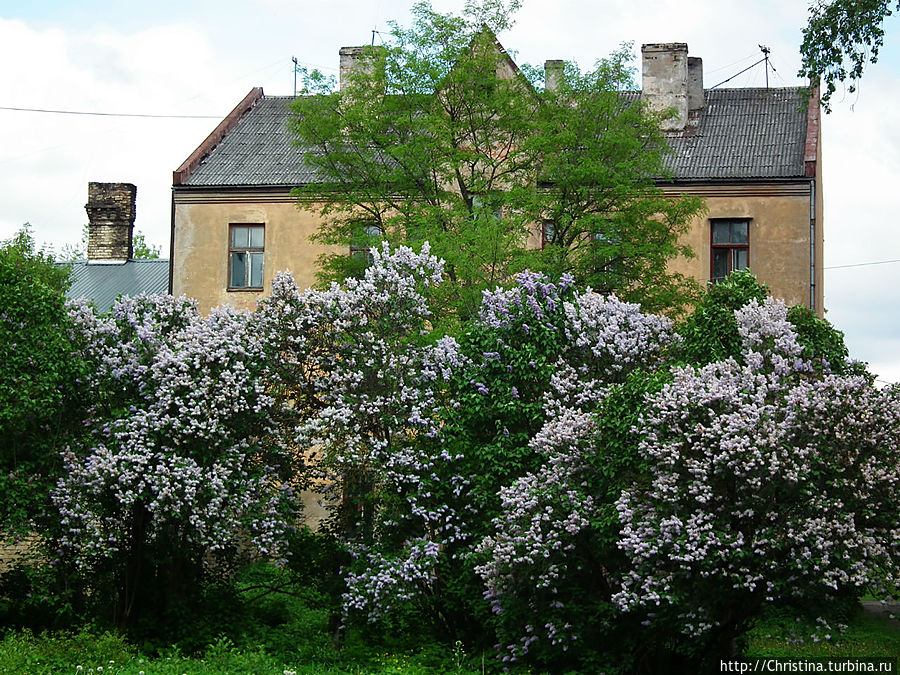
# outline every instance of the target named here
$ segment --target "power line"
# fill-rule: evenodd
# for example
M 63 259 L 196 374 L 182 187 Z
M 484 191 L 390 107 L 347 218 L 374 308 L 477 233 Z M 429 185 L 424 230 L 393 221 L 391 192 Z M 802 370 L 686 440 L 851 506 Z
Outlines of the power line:
M 857 267 L 877 265 L 886 264 L 896 263 L 900 263 L 900 259 L 896 259 L 894 260 L 890 260 L 867 262 L 862 263 L 850 264 L 831 266 L 827 266 L 822 269 L 837 269 Z
M 43 109 L 0 106 L 0 110 L 23 112 L 93 116 L 115 117 L 136 118 L 171 119 L 222 119 L 221 115 L 217 116 L 197 115 L 172 115 L 152 114 L 130 113 L 116 113 L 66 110 Z
M 724 70 L 729 69 L 738 64 L 744 62 L 753 58 L 757 55 L 755 52 L 747 56 L 737 60 L 729 64 L 724 65 L 714 69 L 707 70 L 706 73 L 710 74 Z

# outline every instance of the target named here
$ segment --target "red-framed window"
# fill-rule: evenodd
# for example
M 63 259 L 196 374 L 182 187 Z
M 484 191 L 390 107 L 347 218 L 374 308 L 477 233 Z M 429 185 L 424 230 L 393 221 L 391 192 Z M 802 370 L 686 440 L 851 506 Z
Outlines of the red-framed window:
M 749 268 L 750 232 L 750 219 L 743 218 L 739 219 L 711 219 L 711 266 L 710 277 L 713 282 L 718 282 L 723 280 L 733 271 Z

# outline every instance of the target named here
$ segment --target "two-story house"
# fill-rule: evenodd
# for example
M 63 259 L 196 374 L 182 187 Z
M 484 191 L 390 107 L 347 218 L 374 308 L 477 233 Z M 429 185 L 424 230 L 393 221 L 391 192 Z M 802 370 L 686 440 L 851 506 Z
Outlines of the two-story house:
M 707 213 L 696 218 L 684 240 L 696 252 L 696 258 L 673 260 L 672 268 L 704 282 L 725 277 L 732 270 L 748 267 L 780 297 L 823 313 L 821 149 L 818 100 L 801 88 L 703 89 L 702 59 L 689 57 L 686 43 L 667 43 L 642 46 L 642 96 L 652 107 L 677 111 L 664 128 L 673 151 L 668 159 L 672 179 L 659 184 L 667 194 L 694 194 L 706 198 Z M 252 308 L 267 289 L 276 271 L 290 270 L 301 285 L 314 283 L 317 259 L 327 249 L 310 239 L 321 223 L 316 213 L 298 208 L 291 189 L 317 179 L 288 130 L 290 97 L 265 96 L 261 89 L 253 89 L 186 160 L 173 175 L 170 291 L 198 299 L 202 312 L 221 304 Z M 361 48 L 343 48 L 340 53 L 342 76 L 352 68 Z M 547 73 L 557 62 L 547 61 Z

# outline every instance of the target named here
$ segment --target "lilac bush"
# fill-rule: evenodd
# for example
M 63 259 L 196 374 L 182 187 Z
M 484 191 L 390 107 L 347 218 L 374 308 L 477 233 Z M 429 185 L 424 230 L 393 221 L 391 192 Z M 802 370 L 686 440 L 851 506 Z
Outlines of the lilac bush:
M 586 637 L 586 621 L 597 621 L 596 606 L 608 601 L 611 594 L 609 573 L 591 566 L 599 564 L 611 567 L 614 560 L 603 560 L 604 537 L 613 537 L 618 525 L 610 507 L 621 481 L 616 463 L 628 464 L 627 450 L 612 441 L 623 395 L 638 372 L 661 365 L 669 348 L 677 339 L 667 318 L 643 314 L 638 306 L 586 291 L 563 303 L 565 341 L 543 400 L 545 423 L 531 439 L 530 448 L 541 464 L 499 491 L 502 507 L 491 532 L 478 543 L 483 562 L 475 569 L 485 582 L 485 594 L 497 618 L 504 661 L 515 661 L 536 652 L 547 662 L 566 663 L 564 654 Z
M 178 574 L 186 584 L 198 574 L 205 556 L 218 555 L 221 560 L 244 538 L 264 555 L 279 555 L 286 531 L 295 516 L 290 491 L 278 477 L 285 475 L 289 457 L 269 421 L 277 416 L 267 374 L 267 352 L 251 313 L 222 308 L 202 318 L 191 301 L 169 296 L 140 296 L 118 300 L 108 316 L 98 316 L 83 302 L 70 308 L 77 331 L 82 339 L 93 395 L 83 438 L 69 447 L 64 456 L 64 473 L 52 495 L 62 522 L 61 552 L 82 574 L 96 581 L 111 569 L 118 595 L 117 618 L 124 624 L 140 612 L 149 593 L 166 593 L 151 587 L 163 577 Z
M 869 378 L 842 368 L 839 375 L 807 360 L 782 302 L 753 300 L 734 313 L 742 346 L 738 357 L 700 367 L 671 367 L 667 350 L 678 342 L 666 322 L 612 300 L 583 294 L 567 305 L 566 342 L 544 401 L 546 422 L 529 444 L 543 464 L 500 490 L 502 513 L 493 520 L 494 531 L 481 540 L 479 572 L 494 613 L 504 662 L 528 658 L 556 666 L 584 664 L 611 672 L 673 658 L 672 648 L 681 633 L 680 655 L 696 665 L 704 658 L 727 653 L 764 606 L 798 596 L 808 601 L 898 583 L 900 469 L 895 460 L 900 429 L 900 391 L 874 389 Z
M 278 356 L 278 368 L 294 443 L 308 454 L 320 489 L 331 495 L 332 530 L 346 543 L 356 562 L 346 572 L 345 612 L 359 611 L 372 620 L 382 617 L 395 606 L 425 591 L 438 549 L 467 538 L 466 478 L 458 472 L 458 457 L 448 452 L 440 440 L 441 419 L 436 412 L 449 404 L 443 403 L 446 381 L 465 363 L 454 338 L 431 336 L 430 292 L 443 280 L 443 263 L 430 254 L 427 243 L 418 254 L 406 247 L 376 251 L 364 277 L 322 290 L 299 290 L 287 273 L 275 278 L 272 295 L 260 306 L 261 321 Z
M 620 545 L 630 564 L 612 601 L 624 612 L 645 614 L 652 625 L 667 619 L 699 643 L 726 652 L 763 606 L 798 596 L 808 600 L 898 582 L 900 471 L 896 460 L 900 435 L 900 393 L 896 389 L 876 390 L 865 376 L 827 374 L 813 378 L 783 304 L 768 299 L 762 304 L 754 300 L 735 313 L 743 345 L 743 364 L 731 359 L 698 368 L 675 368 L 673 381 L 648 400 L 647 408 L 635 431 L 641 436 L 639 451 L 652 467 L 651 482 L 624 490 L 617 503 L 622 525 Z

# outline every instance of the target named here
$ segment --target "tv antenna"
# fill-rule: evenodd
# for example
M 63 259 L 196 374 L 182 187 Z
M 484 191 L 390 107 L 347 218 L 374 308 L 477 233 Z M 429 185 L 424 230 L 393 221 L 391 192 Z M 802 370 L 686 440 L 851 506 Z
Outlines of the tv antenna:
M 762 45 L 758 45 L 760 49 L 763 54 L 763 59 L 765 63 L 766 88 L 769 89 L 769 68 L 771 68 L 773 73 L 777 72 L 774 67 L 770 62 L 769 55 L 771 51 L 769 47 Z

